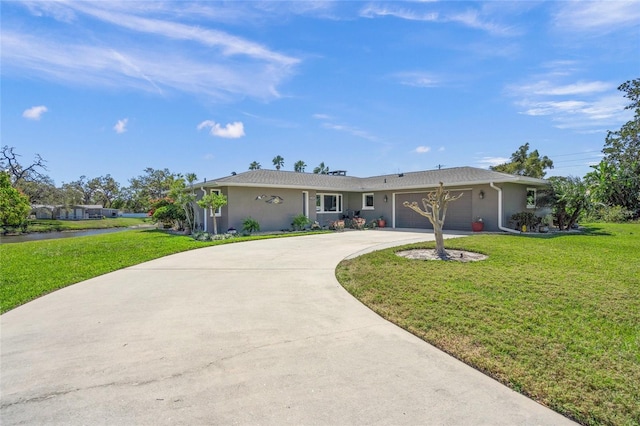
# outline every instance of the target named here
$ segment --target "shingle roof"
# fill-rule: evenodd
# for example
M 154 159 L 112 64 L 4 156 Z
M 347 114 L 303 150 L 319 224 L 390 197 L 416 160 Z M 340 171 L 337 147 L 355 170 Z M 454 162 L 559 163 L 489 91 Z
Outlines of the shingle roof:
M 447 169 L 412 172 L 384 175 L 364 178 L 348 176 L 340 176 L 261 169 L 246 172 L 196 184 L 196 186 L 243 186 L 264 187 L 299 188 L 321 190 L 338 190 L 359 192 L 381 190 L 400 190 L 404 189 L 436 187 L 442 181 L 446 187 L 504 182 L 525 183 L 536 185 L 546 184 L 545 180 L 507 174 L 484 169 L 469 167 L 457 167 Z

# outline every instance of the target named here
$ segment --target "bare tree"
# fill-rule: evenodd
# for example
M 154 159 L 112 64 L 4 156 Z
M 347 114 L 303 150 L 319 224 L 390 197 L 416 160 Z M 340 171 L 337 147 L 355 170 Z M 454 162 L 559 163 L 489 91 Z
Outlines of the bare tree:
M 464 194 L 462 193 L 455 196 L 451 196 L 449 191 L 444 189 L 444 185 L 440 181 L 440 186 L 434 191 L 427 193 L 427 197 L 422 199 L 424 210 L 419 207 L 417 202 L 411 202 L 405 201 L 403 205 L 415 211 L 419 214 L 427 218 L 433 225 L 436 244 L 436 254 L 442 259 L 448 259 L 449 256 L 444 247 L 443 228 L 445 221 L 448 203 L 458 199 Z
M 13 186 L 17 186 L 22 181 L 37 181 L 46 177 L 37 169 L 47 170 L 45 163 L 47 162 L 38 154 L 36 154 L 32 163 L 27 167 L 22 166 L 19 162 L 17 157 L 21 156 L 13 151 L 16 148 L 5 145 L 2 148 L 0 152 L 0 170 L 6 171 L 9 175 Z

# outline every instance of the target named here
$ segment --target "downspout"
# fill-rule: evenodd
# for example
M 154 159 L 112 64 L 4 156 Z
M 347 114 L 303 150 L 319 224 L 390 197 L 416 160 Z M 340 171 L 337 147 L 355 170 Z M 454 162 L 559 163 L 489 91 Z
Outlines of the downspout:
M 490 186 L 498 192 L 498 228 L 503 231 L 508 232 L 519 234 L 522 232 L 515 230 L 503 226 L 502 224 L 503 212 L 503 208 L 502 189 L 494 185 L 494 183 L 490 181 Z
M 208 220 L 207 213 L 207 207 L 203 208 L 204 212 L 204 219 L 203 217 L 204 225 L 204 232 L 208 232 L 207 225 Z M 203 196 L 207 194 L 206 189 L 203 187 L 200 188 L 203 193 Z

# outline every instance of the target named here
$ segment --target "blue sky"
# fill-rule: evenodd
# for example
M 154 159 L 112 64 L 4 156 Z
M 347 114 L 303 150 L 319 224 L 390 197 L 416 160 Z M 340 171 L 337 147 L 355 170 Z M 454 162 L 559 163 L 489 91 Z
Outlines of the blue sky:
M 607 130 L 616 130 L 632 116 L 616 86 L 640 75 L 640 2 L 605 1 L 601 2 L 448 2 L 426 1 L 402 2 L 237 2 L 137 1 L 81 2 L 1 1 L 1 36 L 1 144 L 14 146 L 26 164 L 37 152 L 48 161 L 49 174 L 58 185 L 80 178 L 110 174 L 125 186 L 129 178 L 140 175 L 146 167 L 167 168 L 174 172 L 194 172 L 203 180 L 245 171 L 253 160 L 270 169 L 276 154 L 285 158 L 284 170 L 292 170 L 295 162 L 303 159 L 309 172 L 321 162 L 357 177 L 456 166 L 487 167 L 504 161 L 524 142 L 554 160 L 556 168 L 548 174 L 583 176 L 599 158 Z

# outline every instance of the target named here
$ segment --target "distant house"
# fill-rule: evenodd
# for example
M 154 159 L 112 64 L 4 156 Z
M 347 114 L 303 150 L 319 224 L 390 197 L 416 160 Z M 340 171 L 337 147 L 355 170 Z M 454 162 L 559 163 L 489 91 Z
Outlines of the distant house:
M 345 172 L 330 174 L 317 174 L 258 169 L 195 184 L 200 199 L 205 193 L 218 192 L 227 196 L 228 204 L 215 212 L 204 210 L 196 205 L 196 220 L 202 229 L 212 231 L 212 214 L 216 215 L 219 229 L 241 229 L 244 218 L 251 217 L 259 222 L 263 231 L 290 229 L 293 217 L 302 214 L 324 226 L 340 218 L 357 216 L 365 218 L 368 222 L 384 216 L 389 227 L 396 228 L 431 228 L 431 224 L 423 217 L 403 205 L 404 201 L 420 203 L 426 193 L 435 189 L 441 181 L 452 194 L 463 194 L 461 198 L 449 205 L 444 229 L 455 230 L 471 230 L 473 221 L 482 218 L 485 231 L 505 230 L 511 215 L 518 212 L 536 210 L 537 191 L 548 184 L 546 180 L 512 175 L 473 167 L 459 167 L 447 169 L 403 173 L 361 178 L 347 176 Z
M 38 219 L 78 220 L 93 219 L 112 218 L 118 217 L 120 213 L 118 209 L 105 208 L 101 205 L 71 205 L 67 206 L 61 205 L 32 205 L 32 210 L 31 215 Z

